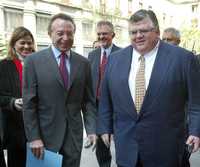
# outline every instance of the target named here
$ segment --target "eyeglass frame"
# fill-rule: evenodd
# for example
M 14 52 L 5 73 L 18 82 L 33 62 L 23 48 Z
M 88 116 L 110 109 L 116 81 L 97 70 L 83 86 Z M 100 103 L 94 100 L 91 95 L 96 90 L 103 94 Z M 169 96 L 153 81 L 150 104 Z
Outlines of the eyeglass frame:
M 152 27 L 148 29 L 142 29 L 129 31 L 129 35 L 131 35 L 136 36 L 138 32 L 139 33 L 143 35 L 148 34 L 146 33 L 151 32 L 156 29 L 154 28 L 156 27 Z

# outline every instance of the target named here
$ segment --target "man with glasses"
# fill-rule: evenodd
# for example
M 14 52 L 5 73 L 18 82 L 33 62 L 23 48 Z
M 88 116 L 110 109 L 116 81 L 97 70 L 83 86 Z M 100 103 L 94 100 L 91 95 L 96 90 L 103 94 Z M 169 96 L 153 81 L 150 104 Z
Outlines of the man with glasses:
M 88 57 L 91 63 L 92 68 L 92 72 L 93 86 L 95 94 L 96 100 L 96 107 L 98 108 L 99 99 L 101 94 L 100 90 L 101 88 L 102 79 L 104 74 L 105 66 L 107 62 L 108 56 L 112 53 L 120 49 L 119 47 L 112 43 L 112 41 L 115 35 L 114 30 L 113 24 L 111 22 L 102 20 L 104 21 L 99 21 L 97 24 L 97 33 L 98 41 L 101 47 L 96 49 L 91 52 L 90 52 Z M 101 138 L 97 138 L 96 151 L 96 156 L 100 167 L 110 167 L 111 163 L 111 157 L 110 146 L 106 146 L 103 142 Z M 110 135 L 112 134 L 109 134 L 109 141 L 110 139 Z
M 129 22 L 129 32 L 131 41 L 131 45 L 119 51 L 112 54 L 109 59 L 103 81 L 100 101 L 99 106 L 97 131 L 101 136 L 105 144 L 109 144 L 109 134 L 114 133 L 114 137 L 116 150 L 116 159 L 118 167 L 177 167 L 181 165 L 185 141 L 184 139 L 185 133 L 185 115 L 184 106 L 188 101 L 188 113 L 190 117 L 189 130 L 189 136 L 186 143 L 190 145 L 194 145 L 193 152 L 198 151 L 200 140 L 200 73 L 199 66 L 194 55 L 190 52 L 182 48 L 170 45 L 160 40 L 160 33 L 158 21 L 153 11 L 149 10 L 139 10 L 130 17 Z
M 162 40 L 171 44 L 176 45 L 178 46 L 181 40 L 179 39 L 181 38 L 180 33 L 178 30 L 172 27 L 168 27 L 170 28 L 167 28 L 163 31 Z

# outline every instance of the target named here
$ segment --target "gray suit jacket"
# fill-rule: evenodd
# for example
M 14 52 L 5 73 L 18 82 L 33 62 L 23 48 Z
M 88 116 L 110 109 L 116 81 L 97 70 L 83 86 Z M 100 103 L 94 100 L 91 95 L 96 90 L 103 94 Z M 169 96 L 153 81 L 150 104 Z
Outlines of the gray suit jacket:
M 101 60 L 101 48 L 98 48 L 92 51 L 88 54 L 88 59 L 90 60 L 92 71 L 92 77 L 93 85 L 93 89 L 95 93 L 95 98 L 96 96 L 96 92 L 97 86 L 99 75 L 99 67 Z M 113 44 L 113 46 L 111 52 L 112 53 L 120 49 L 121 49 L 121 48 Z
M 88 60 L 85 58 L 72 51 L 70 57 L 70 85 L 68 90 L 65 89 L 59 71 L 58 65 L 55 59 L 51 48 L 48 48 L 31 55 L 25 60 L 23 78 L 23 85 L 24 119 L 25 129 L 28 141 L 32 141 L 36 139 L 42 139 L 46 148 L 55 151 L 59 151 L 63 143 L 64 138 L 69 141 L 69 144 L 75 145 L 77 151 L 81 151 L 82 146 L 83 126 L 81 114 L 81 110 L 83 110 L 83 118 L 87 133 L 95 133 L 96 125 L 96 113 L 94 95 L 92 87 L 91 68 Z

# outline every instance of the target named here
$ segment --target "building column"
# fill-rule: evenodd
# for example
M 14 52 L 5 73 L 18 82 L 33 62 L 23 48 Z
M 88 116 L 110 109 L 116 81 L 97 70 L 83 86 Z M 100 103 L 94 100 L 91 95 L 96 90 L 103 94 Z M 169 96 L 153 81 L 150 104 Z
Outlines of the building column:
M 36 15 L 34 3 L 32 0 L 29 0 L 28 2 L 27 0 L 24 6 L 24 12 L 23 23 L 24 27 L 28 28 L 32 33 L 35 39 L 36 39 Z
M 5 23 L 4 18 L 4 9 L 3 11 L 4 7 L 2 6 L 2 2 L 0 2 L 0 21 L 1 25 L 0 28 L 0 32 L 3 36 L 4 35 L 5 38 L 5 26 L 4 21 Z
M 76 48 L 75 51 L 82 55 L 83 53 L 83 44 L 82 29 L 82 19 L 74 19 L 76 26 L 75 40 L 74 44 Z

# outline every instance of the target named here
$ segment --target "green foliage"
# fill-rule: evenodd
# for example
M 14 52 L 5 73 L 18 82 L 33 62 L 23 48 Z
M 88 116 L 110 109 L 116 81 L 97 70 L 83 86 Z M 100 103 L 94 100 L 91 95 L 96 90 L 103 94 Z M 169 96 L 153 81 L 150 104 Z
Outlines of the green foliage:
M 181 31 L 181 46 L 189 50 L 194 51 L 199 54 L 200 52 L 200 29 L 196 28 L 192 27 L 194 28 L 186 28 Z

